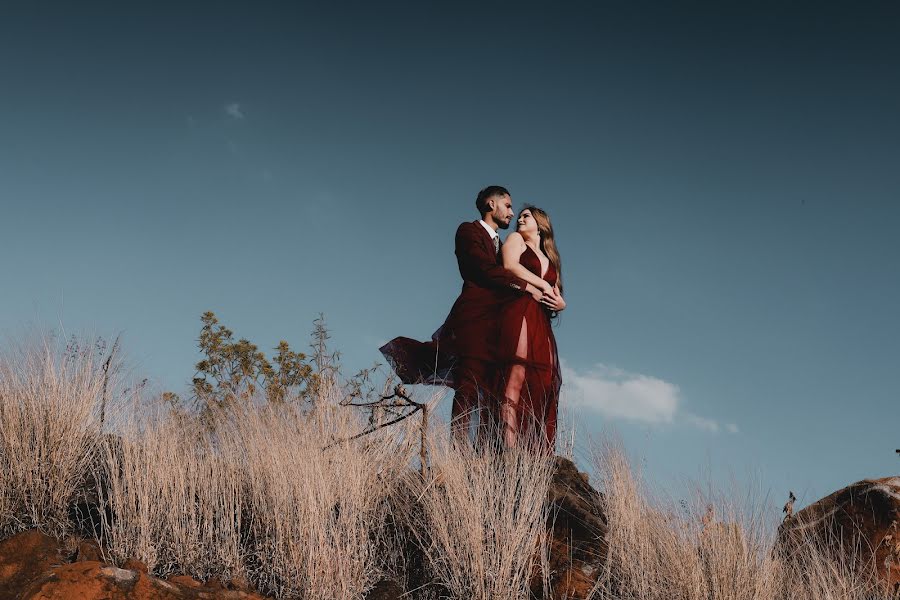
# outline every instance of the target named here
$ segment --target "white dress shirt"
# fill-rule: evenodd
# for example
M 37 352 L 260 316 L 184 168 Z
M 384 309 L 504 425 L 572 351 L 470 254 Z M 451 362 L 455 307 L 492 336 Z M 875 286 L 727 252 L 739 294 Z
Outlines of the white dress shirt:
M 491 236 L 492 242 L 494 238 L 499 238 L 499 234 L 483 220 L 480 219 L 479 222 Z

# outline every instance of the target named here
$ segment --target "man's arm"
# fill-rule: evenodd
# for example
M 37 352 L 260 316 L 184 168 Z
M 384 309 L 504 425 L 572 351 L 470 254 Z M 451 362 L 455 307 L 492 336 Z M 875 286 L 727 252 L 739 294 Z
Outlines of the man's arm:
M 528 283 L 515 275 L 498 263 L 492 251 L 478 237 L 484 233 L 475 228 L 481 226 L 463 222 L 458 228 L 455 239 L 455 251 L 462 270 L 469 274 L 480 286 L 498 289 L 513 289 L 523 292 L 530 292 Z

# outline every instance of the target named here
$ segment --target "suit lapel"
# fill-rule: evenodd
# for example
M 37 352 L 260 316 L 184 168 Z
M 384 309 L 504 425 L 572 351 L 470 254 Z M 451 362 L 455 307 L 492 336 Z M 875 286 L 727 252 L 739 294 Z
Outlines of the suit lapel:
M 492 241 L 490 236 L 480 222 L 476 220 L 472 223 L 477 229 L 481 235 L 479 236 L 482 241 L 482 245 L 488 248 L 492 251 L 493 247 Z
M 483 235 L 481 237 L 483 245 L 485 246 L 489 253 L 494 254 L 497 264 L 501 264 L 500 253 L 494 251 L 494 247 L 492 238 L 479 221 L 474 221 L 473 223 Z M 502 240 L 500 240 L 500 246 L 502 249 Z

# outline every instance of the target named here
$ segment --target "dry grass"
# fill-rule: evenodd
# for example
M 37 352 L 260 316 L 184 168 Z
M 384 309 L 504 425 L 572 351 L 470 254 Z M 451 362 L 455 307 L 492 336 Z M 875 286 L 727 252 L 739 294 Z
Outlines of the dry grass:
M 384 547 L 390 500 L 397 492 L 402 477 L 408 470 L 413 448 L 402 440 L 402 430 L 385 430 L 377 434 L 325 448 L 333 440 L 346 438 L 363 428 L 347 409 L 322 402 L 314 415 L 308 416 L 290 407 L 250 411 L 234 421 L 234 429 L 228 439 L 235 452 L 243 450 L 246 476 L 245 490 L 252 515 L 250 551 L 254 569 L 253 578 L 263 590 L 284 597 L 315 598 L 325 600 L 360 598 L 383 574 L 381 560 L 387 560 L 375 551 Z
M 454 598 L 478 600 L 516 600 L 529 598 L 528 584 L 546 525 L 548 513 L 547 490 L 554 471 L 553 456 L 537 455 L 521 450 L 508 450 L 502 453 L 481 452 L 451 443 L 446 435 L 435 435 L 431 448 L 432 468 L 426 480 L 416 479 L 413 488 L 421 507 L 414 527 L 432 570 L 442 585 L 452 592 Z
M 144 424 L 133 423 L 122 429 L 121 435 L 104 439 L 101 455 L 100 489 L 105 549 L 110 559 L 120 563 L 129 557 L 141 560 L 156 574 L 184 573 L 202 579 L 214 577 L 229 579 L 244 575 L 244 553 L 241 542 L 242 518 L 244 511 L 243 470 L 238 456 L 216 445 L 196 420 L 158 415 L 147 416 Z
M 69 510 L 88 484 L 96 483 L 101 505 L 101 541 L 108 557 L 117 562 L 136 557 L 157 574 L 184 573 L 198 578 L 245 579 L 275 597 L 326 600 L 361 599 L 377 580 L 391 575 L 399 579 L 421 557 L 437 586 L 425 586 L 407 595 L 412 600 L 433 598 L 439 589 L 464 600 L 525 600 L 530 576 L 547 568 L 547 488 L 555 466 L 552 458 L 515 450 L 497 454 L 456 447 L 446 438 L 447 426 L 438 423 L 430 430 L 430 469 L 423 479 L 415 466 L 418 439 L 414 421 L 349 442 L 336 443 L 365 428 L 351 409 L 336 406 L 341 389 L 323 385 L 313 413 L 292 406 L 253 406 L 221 416 L 214 433 L 185 413 L 149 412 L 119 403 L 107 407 L 116 432 L 102 436 L 98 419 L 104 380 L 97 353 L 88 346 L 73 352 L 45 342 L 12 352 L 0 359 L 0 535 L 36 527 L 59 536 L 73 531 Z M 890 597 L 874 586 L 871 567 L 854 558 L 863 554 L 809 542 L 798 546 L 789 557 L 772 551 L 779 512 L 766 504 L 741 505 L 731 500 L 736 494 L 699 492 L 687 503 L 654 496 L 617 446 L 599 446 L 592 461 L 609 524 L 607 563 L 590 597 L 605 600 L 868 600 Z
M 653 497 L 640 477 L 635 473 L 621 448 L 613 443 L 598 448 L 593 461 L 604 497 L 603 502 L 609 522 L 609 561 L 592 594 L 593 599 L 640 600 L 869 600 L 894 598 L 876 585 L 873 566 L 856 560 L 860 553 L 807 540 L 790 557 L 773 551 L 778 512 L 771 506 L 740 506 L 733 495 L 721 494 L 715 498 L 699 493 L 688 504 Z
M 5 535 L 29 528 L 37 528 L 54 535 L 61 536 L 71 530 L 69 509 L 87 474 L 95 453 L 99 430 L 98 416 L 103 383 L 97 356 L 92 347 L 68 352 L 61 350 L 53 340 L 48 340 L 13 348 L 0 358 L 0 533 Z
M 111 558 L 119 563 L 129 556 L 140 559 L 156 574 L 185 573 L 201 579 L 216 577 L 226 580 L 239 577 L 280 598 L 358 599 L 382 577 L 385 558 L 375 551 L 390 546 L 384 543 L 388 504 L 409 464 L 412 448 L 398 437 L 404 433 L 400 429 L 325 448 L 333 440 L 346 438 L 363 427 L 348 410 L 324 406 L 311 415 L 291 405 L 243 408 L 219 420 L 219 428 L 211 434 L 197 420 L 183 417 L 157 419 L 142 428 L 133 426 L 120 438 L 110 438 L 104 446 L 105 517 L 106 547 Z

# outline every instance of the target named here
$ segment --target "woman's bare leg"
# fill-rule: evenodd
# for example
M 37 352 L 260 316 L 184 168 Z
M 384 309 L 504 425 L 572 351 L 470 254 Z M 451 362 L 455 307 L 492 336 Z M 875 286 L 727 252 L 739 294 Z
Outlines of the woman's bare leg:
M 507 383 L 504 394 L 503 404 L 501 408 L 501 419 L 504 430 L 504 442 L 507 447 L 517 447 L 520 434 L 519 430 L 521 390 L 525 379 L 525 367 L 521 365 L 513 365 L 510 369 Z M 528 343 L 527 320 L 523 317 L 516 353 L 517 358 L 527 359 Z

